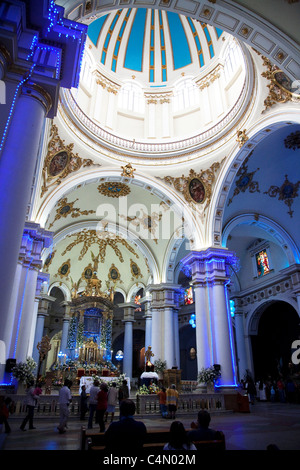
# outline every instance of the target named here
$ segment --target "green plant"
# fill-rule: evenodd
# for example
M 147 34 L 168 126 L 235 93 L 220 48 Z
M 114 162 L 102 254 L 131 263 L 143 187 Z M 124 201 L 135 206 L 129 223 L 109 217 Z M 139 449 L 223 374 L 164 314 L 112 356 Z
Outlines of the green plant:
M 25 362 L 21 362 L 17 363 L 15 367 L 12 370 L 12 374 L 14 378 L 26 385 L 26 384 L 30 383 L 31 380 L 34 380 L 35 377 L 33 373 L 34 370 L 37 366 L 36 362 L 32 359 L 33 358 L 28 357 Z
M 211 366 L 212 367 L 204 368 L 203 368 L 199 371 L 198 376 L 197 378 L 199 383 L 212 384 L 221 376 L 220 372 L 215 370 L 215 368 Z

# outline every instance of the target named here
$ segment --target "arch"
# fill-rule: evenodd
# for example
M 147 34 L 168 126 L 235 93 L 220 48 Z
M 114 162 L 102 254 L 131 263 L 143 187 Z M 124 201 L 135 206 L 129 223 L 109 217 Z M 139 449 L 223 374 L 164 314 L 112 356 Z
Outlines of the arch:
M 55 287 L 59 288 L 62 292 L 66 301 L 71 301 L 71 294 L 69 289 L 63 282 L 59 281 L 55 281 L 49 286 L 48 291 L 48 295 L 50 295 L 50 293 L 53 287 Z
M 224 246 L 222 230 L 222 223 L 226 206 L 228 195 L 232 184 L 240 167 L 244 161 L 254 150 L 257 145 L 265 138 L 288 124 L 300 124 L 300 119 L 299 114 L 296 109 L 289 108 L 286 112 L 283 119 L 281 111 L 276 111 L 260 120 L 258 124 L 247 130 L 248 143 L 240 148 L 237 142 L 224 164 L 224 167 L 217 180 L 214 190 L 209 212 L 210 224 L 209 230 L 212 242 L 217 246 Z
M 127 295 L 126 301 L 128 302 L 132 301 L 133 297 L 141 288 L 144 289 L 145 289 L 145 285 L 143 283 L 139 282 L 137 283 L 135 283 L 130 289 Z
M 45 199 L 42 204 L 36 217 L 35 222 L 44 227 L 46 223 L 48 215 L 55 206 L 58 201 L 68 192 L 78 185 L 82 184 L 86 184 L 90 181 L 94 182 L 101 179 L 101 182 L 109 181 L 126 181 L 126 184 L 135 185 L 144 190 L 152 193 L 162 200 L 173 212 L 179 218 L 184 216 L 184 225 L 188 235 L 192 233 L 195 246 L 201 247 L 203 244 L 203 237 L 200 226 L 197 222 L 195 216 L 190 208 L 178 194 L 176 191 L 162 183 L 139 173 L 135 171 L 134 179 L 129 180 L 128 178 L 120 176 L 120 170 L 114 170 L 110 169 L 106 170 L 97 168 L 74 175 L 62 184 L 57 186 Z
M 299 263 L 300 256 L 299 255 L 299 250 L 295 242 L 285 230 L 280 225 L 269 218 L 261 215 L 257 218 L 256 214 L 252 213 L 249 213 L 236 216 L 224 227 L 222 235 L 222 247 L 226 247 L 228 237 L 232 230 L 236 227 L 243 224 L 249 225 L 253 226 L 254 225 L 265 231 L 270 239 L 274 240 L 274 242 L 278 244 L 283 248 L 288 260 L 289 264 Z
M 298 37 L 297 24 L 293 24 L 294 29 L 290 35 L 285 33 L 286 26 L 284 22 L 286 15 L 286 8 L 292 7 L 282 2 L 276 5 L 276 18 L 273 24 L 265 19 L 272 15 L 272 11 L 264 12 L 263 2 L 251 2 L 251 7 L 221 0 L 205 4 L 199 0 L 191 2 L 156 2 L 155 6 L 152 2 L 140 2 L 136 0 L 132 0 L 129 7 L 142 8 L 163 9 L 194 18 L 226 31 L 246 43 L 271 60 L 289 75 L 292 79 L 297 80 L 300 75 L 300 55 L 297 40 L 293 40 L 293 36 Z M 117 0 L 111 3 L 91 2 L 91 8 L 87 10 L 85 6 L 86 1 L 80 0 L 74 1 L 69 0 L 61 2 L 65 10 L 65 14 L 69 19 L 83 22 L 87 24 L 111 10 L 127 8 L 128 4 L 124 4 L 123 0 Z M 282 24 L 281 29 L 277 27 L 278 21 Z M 294 15 L 298 13 L 294 7 Z

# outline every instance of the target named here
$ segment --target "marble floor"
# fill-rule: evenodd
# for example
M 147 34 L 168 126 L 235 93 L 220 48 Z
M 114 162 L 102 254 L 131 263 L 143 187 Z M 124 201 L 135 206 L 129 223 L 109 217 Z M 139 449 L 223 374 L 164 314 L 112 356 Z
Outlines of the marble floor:
M 223 431 L 226 439 L 226 447 L 228 451 L 258 451 L 265 450 L 269 444 L 274 444 L 281 450 L 295 451 L 300 449 L 300 404 L 259 402 L 251 407 L 251 413 L 238 413 L 228 412 L 212 414 L 211 427 Z M 82 425 L 87 423 L 74 418 L 69 420 L 67 433 L 59 434 L 57 430 L 58 420 L 40 418 L 36 418 L 34 422 L 36 429 L 23 431 L 20 430 L 20 419 L 11 416 L 9 421 L 12 430 L 10 434 L 0 434 L 1 439 L 0 443 L 2 452 L 9 451 L 74 451 L 79 450 L 80 442 L 80 430 Z M 142 420 L 148 429 L 169 429 L 171 421 L 157 417 L 137 418 Z M 188 429 L 195 416 L 190 415 L 181 415 L 177 417 Z M 98 428 L 94 427 L 93 432 L 98 432 Z

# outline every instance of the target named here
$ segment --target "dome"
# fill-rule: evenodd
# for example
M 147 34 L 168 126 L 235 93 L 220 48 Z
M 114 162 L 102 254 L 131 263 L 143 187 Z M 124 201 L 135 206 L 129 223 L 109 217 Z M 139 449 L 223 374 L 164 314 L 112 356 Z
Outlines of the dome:
M 222 45 L 221 37 L 222 31 L 205 23 L 172 12 L 152 9 L 131 9 L 117 10 L 101 17 L 91 23 L 88 29 L 88 36 L 93 46 L 92 51 L 97 62 L 102 64 L 106 69 L 125 79 L 130 78 L 134 75 L 137 79 L 150 86 L 164 86 L 173 82 L 184 73 L 198 73 L 199 68 L 207 67 L 220 50 Z

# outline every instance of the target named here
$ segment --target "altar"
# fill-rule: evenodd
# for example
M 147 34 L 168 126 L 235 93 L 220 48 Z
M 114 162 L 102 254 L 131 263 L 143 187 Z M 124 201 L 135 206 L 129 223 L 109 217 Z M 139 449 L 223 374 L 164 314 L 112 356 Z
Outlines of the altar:
M 81 389 L 82 385 L 86 385 L 86 393 L 89 394 L 91 386 L 92 386 L 95 380 L 95 378 L 90 376 L 82 376 L 80 379 L 79 391 L 79 395 L 81 393 Z M 120 377 L 112 376 L 101 376 L 103 377 L 98 377 L 97 380 L 99 380 L 99 383 L 104 382 L 117 382 L 119 378 Z M 130 381 L 129 377 L 125 377 L 126 382 L 127 380 L 127 384 L 129 391 L 129 395 L 130 393 Z

